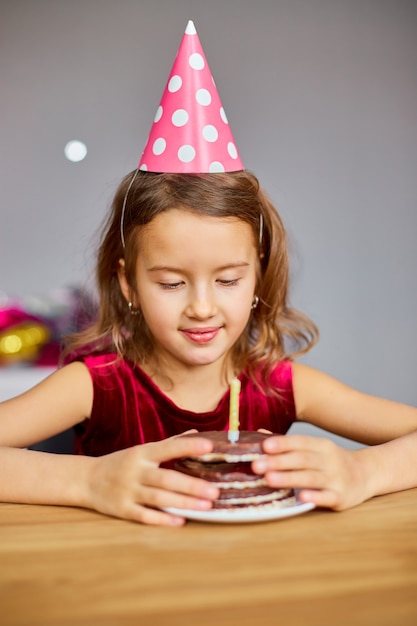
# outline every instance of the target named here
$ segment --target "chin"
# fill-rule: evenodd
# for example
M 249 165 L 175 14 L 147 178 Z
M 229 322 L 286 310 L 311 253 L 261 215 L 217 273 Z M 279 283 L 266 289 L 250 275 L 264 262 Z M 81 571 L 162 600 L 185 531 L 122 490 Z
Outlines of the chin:
M 225 353 L 218 354 L 218 353 L 214 354 L 212 353 L 203 353 L 192 355 L 188 357 L 184 358 L 184 362 L 191 366 L 199 366 L 210 365 L 219 361 L 225 358 Z

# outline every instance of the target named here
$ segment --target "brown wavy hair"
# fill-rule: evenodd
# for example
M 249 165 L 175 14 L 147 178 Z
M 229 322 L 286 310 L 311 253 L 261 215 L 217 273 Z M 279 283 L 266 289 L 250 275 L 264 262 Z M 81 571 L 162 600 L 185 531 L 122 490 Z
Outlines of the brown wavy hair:
M 118 278 L 119 260 L 124 258 L 126 278 L 133 294 L 135 293 L 135 268 L 139 242 L 138 231 L 162 212 L 175 208 L 215 217 L 235 217 L 249 224 L 259 245 L 256 292 L 259 297 L 258 306 L 253 310 L 246 328 L 232 349 L 231 359 L 237 371 L 247 370 L 249 376 L 259 385 L 262 379 L 264 389 L 268 391 L 269 374 L 278 361 L 298 356 L 308 351 L 318 340 L 318 327 L 306 316 L 288 305 L 289 275 L 289 259 L 286 231 L 278 213 L 260 186 L 256 177 L 248 171 L 208 174 L 188 174 L 152 173 L 135 170 L 123 179 L 116 192 L 109 215 L 103 229 L 97 256 L 96 274 L 99 302 L 97 321 L 87 329 L 69 338 L 65 352 L 79 355 L 96 352 L 116 352 L 120 358 L 127 358 L 140 365 L 148 361 L 153 351 L 153 339 L 141 314 L 131 315 L 120 288 Z M 260 242 L 260 215 L 263 220 L 263 231 Z

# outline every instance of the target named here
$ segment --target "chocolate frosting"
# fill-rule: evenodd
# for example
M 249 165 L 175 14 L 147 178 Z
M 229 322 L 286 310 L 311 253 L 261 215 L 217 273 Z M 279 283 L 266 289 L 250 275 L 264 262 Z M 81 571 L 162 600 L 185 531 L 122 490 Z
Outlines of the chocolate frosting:
M 233 461 L 238 461 L 240 458 L 246 460 L 252 460 L 263 454 L 262 445 L 263 441 L 272 435 L 254 431 L 239 431 L 239 441 L 231 443 L 228 439 L 228 431 L 206 431 L 197 433 L 189 433 L 183 436 L 190 437 L 202 437 L 210 440 L 214 444 L 212 452 L 197 458 L 208 461 L 213 460 L 222 460 L 220 459 L 231 460 L 227 457 L 233 457 Z

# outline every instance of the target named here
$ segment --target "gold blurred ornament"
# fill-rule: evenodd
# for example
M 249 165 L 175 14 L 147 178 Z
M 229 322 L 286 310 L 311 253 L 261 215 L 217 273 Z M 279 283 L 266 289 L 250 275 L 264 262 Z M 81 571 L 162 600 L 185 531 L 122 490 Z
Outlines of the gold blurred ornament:
M 47 343 L 50 338 L 50 331 L 46 326 L 37 323 L 29 322 L 8 329 L 0 333 L 0 362 L 3 364 L 9 364 L 22 361 L 32 361 L 37 355 L 40 348 Z

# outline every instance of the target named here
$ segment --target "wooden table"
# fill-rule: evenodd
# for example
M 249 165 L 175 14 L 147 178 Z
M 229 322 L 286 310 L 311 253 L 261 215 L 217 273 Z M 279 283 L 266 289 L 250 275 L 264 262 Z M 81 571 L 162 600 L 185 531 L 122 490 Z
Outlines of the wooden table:
M 281 626 L 374 625 L 416 626 L 417 622 L 417 489 L 377 498 L 342 513 L 315 510 L 296 517 L 260 523 L 223 525 L 191 522 L 179 529 L 148 527 L 107 517 L 85 510 L 61 507 L 0 504 L 0 623 L 4 626 L 24 625 L 31 626 L 122 626 L 126 625 L 237 626 L 276 624 Z

